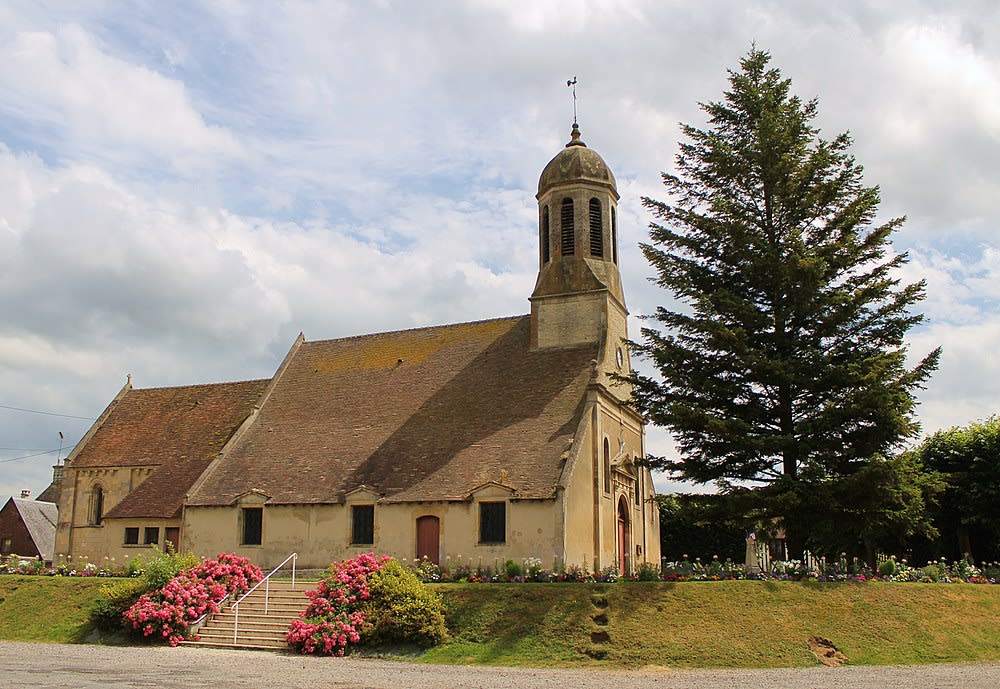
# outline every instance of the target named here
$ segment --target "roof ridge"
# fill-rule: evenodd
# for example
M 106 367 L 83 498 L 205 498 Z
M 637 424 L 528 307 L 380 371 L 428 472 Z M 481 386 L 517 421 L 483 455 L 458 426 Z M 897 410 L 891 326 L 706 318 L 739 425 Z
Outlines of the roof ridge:
M 261 383 L 270 381 L 271 377 L 260 378 L 230 381 L 223 381 L 208 383 L 199 383 L 183 385 L 171 385 L 136 388 L 132 388 L 131 392 L 140 392 L 164 390 L 175 390 L 201 388 L 216 387 L 256 383 Z
M 304 342 L 303 344 L 315 344 L 329 342 L 340 342 L 386 335 L 390 335 L 423 331 L 437 330 L 441 329 L 503 321 L 515 321 L 530 317 L 530 314 L 521 314 L 511 316 L 497 317 L 457 323 L 432 325 L 362 334 L 348 336 L 336 338 L 329 338 Z

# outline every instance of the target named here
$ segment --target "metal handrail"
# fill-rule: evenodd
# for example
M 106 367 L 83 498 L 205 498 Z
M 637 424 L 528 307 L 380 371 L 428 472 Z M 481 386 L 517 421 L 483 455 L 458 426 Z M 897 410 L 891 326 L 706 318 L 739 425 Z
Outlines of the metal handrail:
M 270 572 L 236 601 L 231 605 L 234 612 L 234 624 L 233 645 L 237 643 L 238 626 L 239 616 L 239 607 L 240 603 L 255 591 L 263 584 L 265 585 L 265 614 L 267 614 L 269 607 L 269 584 L 271 577 L 281 569 L 291 560 L 292 564 L 292 589 L 295 585 L 297 553 L 292 553 L 281 563 Z

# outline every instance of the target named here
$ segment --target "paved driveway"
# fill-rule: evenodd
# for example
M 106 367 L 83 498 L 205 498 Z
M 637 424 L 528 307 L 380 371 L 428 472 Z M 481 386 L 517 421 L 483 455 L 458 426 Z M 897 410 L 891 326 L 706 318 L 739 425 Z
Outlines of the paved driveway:
M 113 647 L 86 645 L 58 645 L 0 642 L 0 687 L 22 689 L 95 689 L 108 687 L 136 689 L 248 689 L 260 688 L 291 689 L 363 688 L 380 689 L 452 689 L 463 688 L 502 689 L 606 689 L 610 687 L 677 689 L 993 689 L 1000 687 L 1000 663 L 895 667 L 869 667 L 815 668 L 791 670 L 739 670 L 705 671 L 653 669 L 636 672 L 432 666 L 398 662 L 347 658 L 317 658 L 234 650 L 151 647 Z

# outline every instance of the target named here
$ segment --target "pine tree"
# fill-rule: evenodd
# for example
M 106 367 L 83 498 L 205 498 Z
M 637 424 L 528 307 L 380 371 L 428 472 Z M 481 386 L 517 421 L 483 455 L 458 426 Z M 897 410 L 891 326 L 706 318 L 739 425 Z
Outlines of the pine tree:
M 862 183 L 862 169 L 849 152 L 852 141 L 846 132 L 826 141 L 812 123 L 817 114 L 817 100 L 803 101 L 791 93 L 791 81 L 769 65 L 771 55 L 754 47 L 729 74 L 730 87 L 721 101 L 702 104 L 710 125 L 704 130 L 685 124 L 675 173 L 662 176 L 670 201 L 642 200 L 655 219 L 642 251 L 657 273 L 656 283 L 674 294 L 680 309 L 658 308 L 632 349 L 653 362 L 660 379 L 634 373 L 634 404 L 654 424 L 670 428 L 680 451 L 680 460 L 650 459 L 653 465 L 695 482 L 717 482 L 724 491 L 740 483 L 761 486 L 761 495 L 780 496 L 790 542 L 803 545 L 803 528 L 790 522 L 796 503 L 808 501 L 809 485 L 851 475 L 876 456 L 887 454 L 918 432 L 914 394 L 937 366 L 939 350 L 931 352 L 912 368 L 906 368 L 905 333 L 923 319 L 909 309 L 924 297 L 924 283 L 902 284 L 897 270 L 908 257 L 891 249 L 890 236 L 905 218 L 876 223 L 879 189 Z

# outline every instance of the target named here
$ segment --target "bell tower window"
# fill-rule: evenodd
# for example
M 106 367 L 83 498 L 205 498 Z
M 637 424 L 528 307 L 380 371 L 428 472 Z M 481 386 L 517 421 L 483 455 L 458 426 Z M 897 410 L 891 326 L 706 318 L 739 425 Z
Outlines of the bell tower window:
M 613 205 L 611 208 L 611 232 L 612 254 L 614 264 L 617 265 L 618 261 L 617 242 L 617 233 L 616 210 Z
M 541 239 L 542 243 L 542 253 L 543 265 L 548 263 L 551 259 L 550 238 L 550 228 L 549 209 L 547 205 L 543 207 L 542 226 L 542 235 Z
M 597 198 L 591 198 L 589 204 L 590 236 L 590 255 L 603 258 L 604 251 L 603 248 L 603 236 L 602 227 L 603 221 L 601 203 Z
M 575 254 L 574 208 L 574 204 L 572 198 L 564 198 L 561 205 L 561 252 L 564 257 Z

